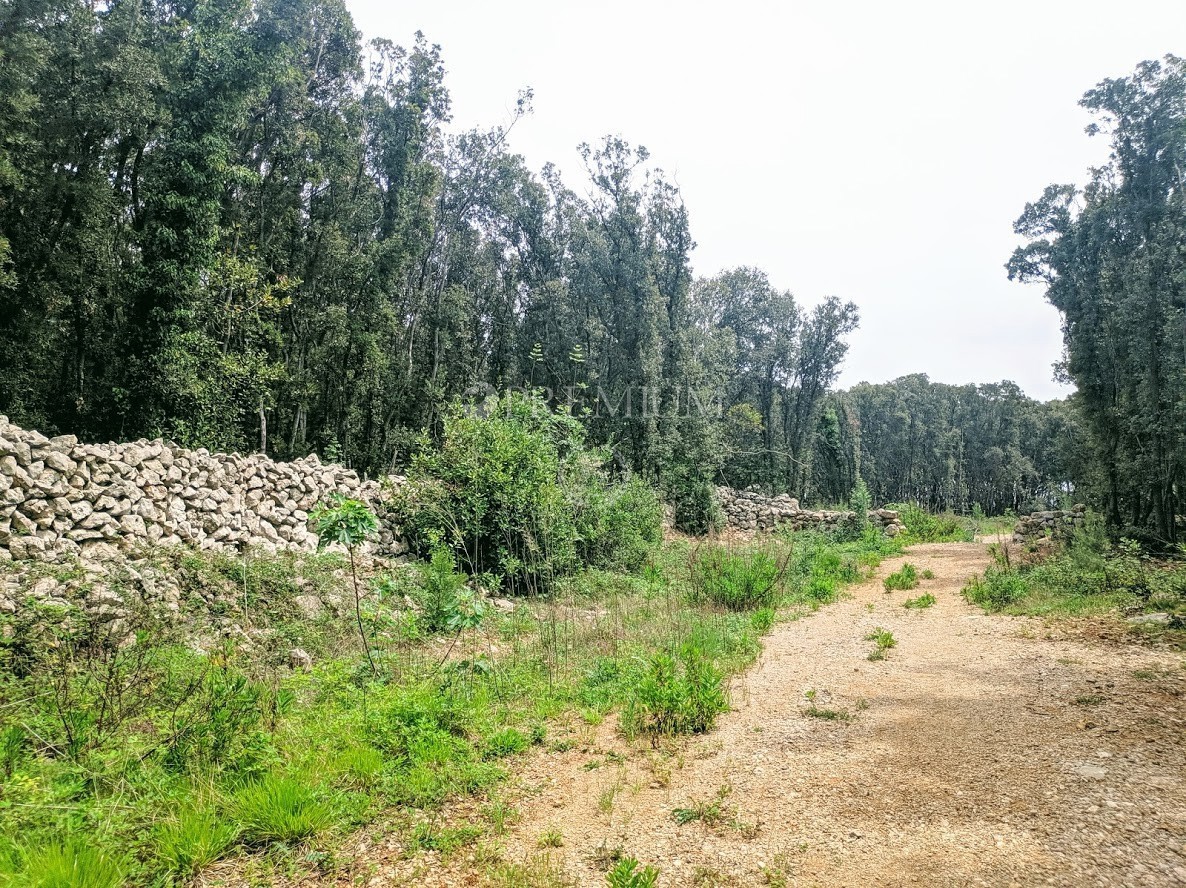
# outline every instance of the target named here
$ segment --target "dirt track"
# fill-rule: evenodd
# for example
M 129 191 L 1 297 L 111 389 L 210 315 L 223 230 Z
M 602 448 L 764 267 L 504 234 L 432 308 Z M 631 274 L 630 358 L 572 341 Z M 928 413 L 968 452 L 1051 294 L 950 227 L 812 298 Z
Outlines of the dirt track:
M 666 753 L 624 743 L 607 722 L 588 743 L 565 752 L 539 753 L 524 761 L 516 804 L 523 815 L 505 839 L 504 860 L 539 857 L 541 835 L 559 831 L 564 844 L 546 851 L 579 885 L 604 886 L 607 852 L 617 849 L 661 868 L 660 885 L 1186 885 L 1186 758 L 1183 745 L 1183 663 L 1180 653 L 1051 637 L 1040 621 L 984 615 L 961 600 L 960 587 L 989 563 L 985 545 L 971 543 L 924 545 L 881 565 L 879 578 L 908 561 L 937 575 L 912 592 L 885 594 L 877 578 L 854 588 L 852 597 L 801 620 L 775 627 L 760 663 L 733 683 L 733 709 L 712 733 Z M 726 788 L 719 824 L 676 823 L 671 811 L 715 799 Z M 867 634 L 877 625 L 891 630 L 899 642 L 883 662 L 869 662 Z M 419 872 L 417 884 L 473 884 L 452 867 L 449 873 Z M 810 689 L 818 707 L 846 711 L 850 721 L 828 720 L 804 714 Z M 939 601 L 927 610 L 906 610 L 901 601 L 929 590 Z

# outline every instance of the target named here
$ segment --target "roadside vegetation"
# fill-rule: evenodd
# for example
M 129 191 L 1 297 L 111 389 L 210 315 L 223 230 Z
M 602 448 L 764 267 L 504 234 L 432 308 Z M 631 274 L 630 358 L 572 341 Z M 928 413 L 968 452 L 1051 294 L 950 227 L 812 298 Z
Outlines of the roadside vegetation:
M 1100 516 L 1089 515 L 1086 523 L 1048 552 L 1034 552 L 1008 543 L 994 547 L 995 560 L 982 578 L 974 578 L 963 590 L 967 599 L 991 612 L 1035 616 L 1075 616 L 1116 612 L 1128 617 L 1136 629 L 1180 631 L 1186 624 L 1186 561 L 1179 552 L 1151 553 L 1136 541 L 1123 537 L 1111 539 Z M 1180 633 L 1180 640 L 1186 640 L 1186 633 Z
M 774 622 L 819 608 L 902 546 L 867 528 L 844 538 L 809 533 L 772 535 L 759 542 L 661 542 L 658 502 L 648 490 L 606 475 L 600 454 L 582 444 L 578 428 L 523 403 L 481 418 L 458 414 L 447 418 L 443 445 L 417 459 L 404 508 L 436 501 L 409 534 L 423 560 L 405 565 L 371 561 L 363 546 L 372 524 L 356 502 L 328 502 L 314 518 L 341 547 L 308 557 L 163 552 L 191 596 L 172 620 L 144 610 L 121 622 L 45 606 L 8 619 L 0 647 L 0 875 L 16 884 L 112 886 L 180 883 L 229 856 L 253 878 L 334 870 L 353 830 L 378 819 L 401 836 L 408 854 L 430 848 L 447 854 L 497 836 L 510 814 L 497 808 L 496 787 L 516 755 L 570 741 L 558 724 L 599 722 L 616 711 L 623 734 L 649 744 L 710 729 L 729 706 L 728 677 L 753 662 Z M 461 831 L 440 828 L 434 815 L 446 801 L 464 796 L 487 796 L 489 816 Z M 647 871 L 617 864 L 614 884 L 649 884 Z M 507 504 L 521 504 L 535 524 L 507 521 Z M 238 602 L 211 614 L 209 600 Z

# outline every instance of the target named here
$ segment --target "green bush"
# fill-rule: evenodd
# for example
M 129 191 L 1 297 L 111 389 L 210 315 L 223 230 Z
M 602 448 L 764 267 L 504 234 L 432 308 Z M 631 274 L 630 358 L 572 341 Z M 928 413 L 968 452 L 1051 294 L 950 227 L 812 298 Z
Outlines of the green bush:
M 899 570 L 888 575 L 883 581 L 884 589 L 888 592 L 896 590 L 910 590 L 916 588 L 919 584 L 919 578 L 915 567 L 911 563 L 906 563 Z
M 121 862 L 104 851 L 75 839 L 71 839 L 64 842 L 52 842 L 29 852 L 20 873 L 14 881 L 18 885 L 30 888 L 117 888 L 123 884 L 125 868 Z
M 609 888 L 654 888 L 658 883 L 658 870 L 650 866 L 641 866 L 637 859 L 630 857 L 624 857 L 617 861 L 614 867 L 607 874 L 606 881 Z
M 652 657 L 646 672 L 639 681 L 623 712 L 622 724 L 628 734 L 645 734 L 663 736 L 706 732 L 714 726 L 717 715 L 728 710 L 722 674 L 701 650 L 688 646 L 678 662 L 668 654 L 660 653 Z
M 689 573 L 693 599 L 732 610 L 744 610 L 770 607 L 777 604 L 788 560 L 772 547 L 749 549 L 736 549 L 721 545 L 710 544 L 693 549 L 689 556 Z
M 937 602 L 932 593 L 926 593 L 916 598 L 907 599 L 902 606 L 909 609 L 924 609 L 932 606 Z
M 662 505 L 654 490 L 636 477 L 618 485 L 606 485 L 599 471 L 587 472 L 581 482 L 569 475 L 566 490 L 575 507 L 578 557 L 583 564 L 604 569 L 631 572 L 638 570 L 656 550 L 662 540 Z
M 502 758 L 522 752 L 528 748 L 529 744 L 528 738 L 516 729 L 508 727 L 496 732 L 487 738 L 484 757 L 488 759 Z
M 975 577 L 965 586 L 964 593 L 969 601 L 991 611 L 1000 611 L 1026 595 L 1028 588 L 1025 579 L 1018 571 L 990 565 L 983 578 Z
M 308 784 L 289 776 L 268 774 L 264 778 L 241 789 L 232 800 L 231 811 L 245 841 L 251 844 L 266 844 L 273 841 L 294 842 L 310 838 L 332 824 L 333 816 L 329 807 L 318 799 L 316 791 Z
M 958 516 L 950 513 L 937 515 L 928 512 L 915 504 L 889 506 L 897 511 L 906 530 L 905 535 L 908 542 L 970 542 L 975 538 L 971 524 Z
M 472 575 L 490 575 L 516 595 L 546 592 L 556 579 L 584 565 L 636 569 L 661 540 L 661 511 L 656 497 L 639 482 L 611 485 L 602 469 L 602 456 L 586 449 L 582 425 L 571 416 L 551 411 L 539 397 L 514 394 L 488 401 L 481 412 L 468 412 L 456 405 L 445 414 L 440 442 L 423 440 L 408 472 L 408 482 L 397 491 L 391 507 L 412 550 L 425 557 L 443 544 L 453 551 L 462 568 Z
M 429 561 L 418 565 L 419 585 L 417 596 L 421 609 L 420 622 L 426 632 L 443 632 L 451 629 L 456 621 L 467 580 L 465 575 L 457 572 L 452 551 L 444 546 L 439 546 L 432 551 Z
M 854 513 L 854 526 L 855 536 L 860 537 L 869 525 L 868 515 L 872 505 L 872 496 L 865 481 L 858 477 L 850 497 L 850 507 Z
M 678 479 L 668 483 L 666 492 L 673 509 L 673 523 L 676 528 L 687 533 L 699 535 L 724 528 L 725 521 L 712 484 L 706 480 L 696 479 Z

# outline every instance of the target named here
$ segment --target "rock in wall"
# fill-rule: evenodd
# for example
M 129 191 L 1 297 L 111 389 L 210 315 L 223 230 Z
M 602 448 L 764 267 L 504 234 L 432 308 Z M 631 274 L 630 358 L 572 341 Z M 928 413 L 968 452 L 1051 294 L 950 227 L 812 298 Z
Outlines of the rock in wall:
M 1027 516 L 1022 516 L 1015 525 L 1012 541 L 1016 543 L 1032 543 L 1043 539 L 1052 540 L 1068 533 L 1075 528 L 1083 526 L 1086 513 L 1086 506 L 1082 504 L 1075 504 L 1068 510 L 1051 510 L 1034 512 Z
M 147 545 L 188 544 L 198 548 L 237 551 L 245 549 L 313 551 L 319 542 L 309 523 L 309 511 L 334 491 L 378 505 L 381 491 L 378 483 L 361 481 L 355 472 L 338 465 L 323 464 L 315 455 L 288 463 L 276 462 L 265 456 L 212 453 L 204 449 L 188 450 L 160 440 L 113 444 L 81 444 L 73 435 L 48 438 L 38 432 L 21 429 L 0 415 L 0 559 L 49 559 L 74 556 L 101 561 Z M 384 526 L 378 551 L 392 556 L 405 550 L 394 529 Z
M 745 532 L 774 530 L 777 526 L 788 524 L 795 530 L 811 529 L 824 531 L 833 530 L 850 522 L 856 517 L 853 511 L 807 510 L 800 507 L 798 500 L 788 495 L 768 496 L 752 490 L 739 491 L 728 487 L 717 487 L 716 495 L 728 528 Z M 905 530 L 897 511 L 886 509 L 869 511 L 869 522 L 881 529 L 892 538 Z

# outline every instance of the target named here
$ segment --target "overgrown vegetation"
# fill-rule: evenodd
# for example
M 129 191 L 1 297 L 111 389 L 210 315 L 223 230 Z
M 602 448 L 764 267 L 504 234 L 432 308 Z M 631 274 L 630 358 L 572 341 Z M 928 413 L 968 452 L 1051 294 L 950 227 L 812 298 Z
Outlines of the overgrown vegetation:
M 1050 553 L 1031 553 L 1012 545 L 997 546 L 994 562 L 982 577 L 971 580 L 963 591 L 968 600 L 993 612 L 1035 615 L 1075 615 L 1118 610 L 1127 613 L 1154 611 L 1166 614 L 1166 629 L 1186 618 L 1186 565 L 1179 556 L 1152 555 L 1131 539 L 1110 540 L 1100 516 L 1090 514 L 1085 525 L 1075 531 Z
M 911 563 L 905 563 L 901 568 L 885 577 L 883 581 L 883 585 L 886 592 L 912 590 L 920 584 L 916 568 Z
M 230 601 L 228 608 L 197 605 L 189 624 L 171 627 L 140 613 L 130 620 L 135 645 L 80 613 L 25 612 L 0 645 L 0 749 L 6 780 L 0 814 L 0 872 L 19 880 L 39 880 L 38 871 L 82 868 L 96 884 L 184 881 L 227 855 L 288 855 L 283 849 L 306 849 L 286 861 L 321 860 L 353 829 L 379 816 L 402 831 L 408 850 L 457 848 L 481 834 L 458 838 L 417 826 L 450 798 L 491 791 L 513 758 L 540 744 L 569 717 L 591 722 L 619 708 L 624 731 L 646 741 L 710 728 L 727 703 L 727 676 L 752 662 L 778 614 L 807 611 L 833 599 L 845 583 L 863 578 L 880 557 L 899 551 L 896 543 L 871 535 L 847 542 L 805 533 L 722 547 L 723 561 L 701 545 L 678 542 L 653 550 L 639 571 L 579 569 L 555 578 L 550 591 L 509 610 L 486 605 L 482 577 L 465 573 L 444 546 L 423 564 L 380 570 L 359 560 L 357 608 L 347 555 L 237 557 L 167 552 L 198 601 Z M 780 566 L 773 592 L 717 598 L 702 592 L 708 566 L 768 564 Z M 297 646 L 313 654 L 313 670 L 292 669 L 287 652 Z M 326 605 L 319 617 L 308 617 L 296 600 L 313 592 Z M 497 831 L 495 816 L 473 829 Z

